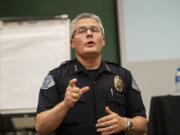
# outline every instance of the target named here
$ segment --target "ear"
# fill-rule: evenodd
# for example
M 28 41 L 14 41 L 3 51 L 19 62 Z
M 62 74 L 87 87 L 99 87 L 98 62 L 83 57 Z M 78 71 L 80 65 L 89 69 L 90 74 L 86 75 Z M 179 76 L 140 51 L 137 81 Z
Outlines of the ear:
M 73 48 L 75 48 L 75 45 L 73 41 L 73 37 L 70 41 L 72 49 Z
M 103 43 L 102 43 L 104 48 L 105 44 L 105 40 L 104 35 L 102 41 L 103 39 Z

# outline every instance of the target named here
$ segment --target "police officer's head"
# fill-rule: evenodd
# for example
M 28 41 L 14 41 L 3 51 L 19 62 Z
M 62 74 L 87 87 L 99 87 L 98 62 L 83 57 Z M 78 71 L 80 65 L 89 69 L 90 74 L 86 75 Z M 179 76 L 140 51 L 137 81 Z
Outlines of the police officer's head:
M 76 55 L 80 56 L 93 57 L 100 55 L 102 49 L 105 45 L 104 34 L 104 29 L 102 23 L 100 19 L 97 15 L 89 13 L 83 13 L 79 15 L 74 19 L 72 20 L 70 28 L 71 43 L 71 47 L 75 49 L 76 53 Z
M 104 36 L 105 33 L 104 28 L 102 23 L 100 17 L 95 14 L 89 13 L 82 13 L 80 14 L 74 18 L 71 22 L 70 29 L 70 37 L 72 38 L 75 32 L 75 26 L 78 21 L 82 19 L 89 18 L 96 20 L 99 24 L 100 28 L 101 26 L 101 30 Z

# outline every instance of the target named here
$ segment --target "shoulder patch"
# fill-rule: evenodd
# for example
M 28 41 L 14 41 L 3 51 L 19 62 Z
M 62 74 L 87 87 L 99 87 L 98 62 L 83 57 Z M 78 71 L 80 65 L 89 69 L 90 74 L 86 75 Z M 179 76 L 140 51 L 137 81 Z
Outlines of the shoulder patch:
M 53 77 L 53 76 L 48 74 L 45 78 L 43 82 L 43 84 L 41 88 L 42 89 L 47 89 L 55 85 L 55 83 Z
M 132 76 L 132 84 L 131 85 L 133 89 L 139 91 L 140 93 L 140 89 L 136 82 L 134 78 Z

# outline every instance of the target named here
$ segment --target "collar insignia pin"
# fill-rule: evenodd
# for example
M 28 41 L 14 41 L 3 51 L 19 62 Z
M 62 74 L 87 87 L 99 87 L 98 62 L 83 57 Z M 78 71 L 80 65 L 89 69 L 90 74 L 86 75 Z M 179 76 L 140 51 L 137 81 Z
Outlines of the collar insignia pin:
M 77 73 L 78 69 L 77 65 L 74 65 L 74 69 Z

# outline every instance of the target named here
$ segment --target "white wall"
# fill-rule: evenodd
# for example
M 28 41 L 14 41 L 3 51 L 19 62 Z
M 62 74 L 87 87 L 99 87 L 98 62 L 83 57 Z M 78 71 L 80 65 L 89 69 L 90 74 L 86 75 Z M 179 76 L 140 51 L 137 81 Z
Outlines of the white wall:
M 180 4 L 180 0 L 152 0 L 148 1 L 142 0 L 118 0 L 118 14 L 120 37 L 120 50 L 122 65 L 128 69 L 132 72 L 135 78 L 141 89 L 143 98 L 147 111 L 147 115 L 149 115 L 149 111 L 150 101 L 152 96 L 171 94 L 175 91 L 175 85 L 174 80 L 176 68 L 180 66 Z

